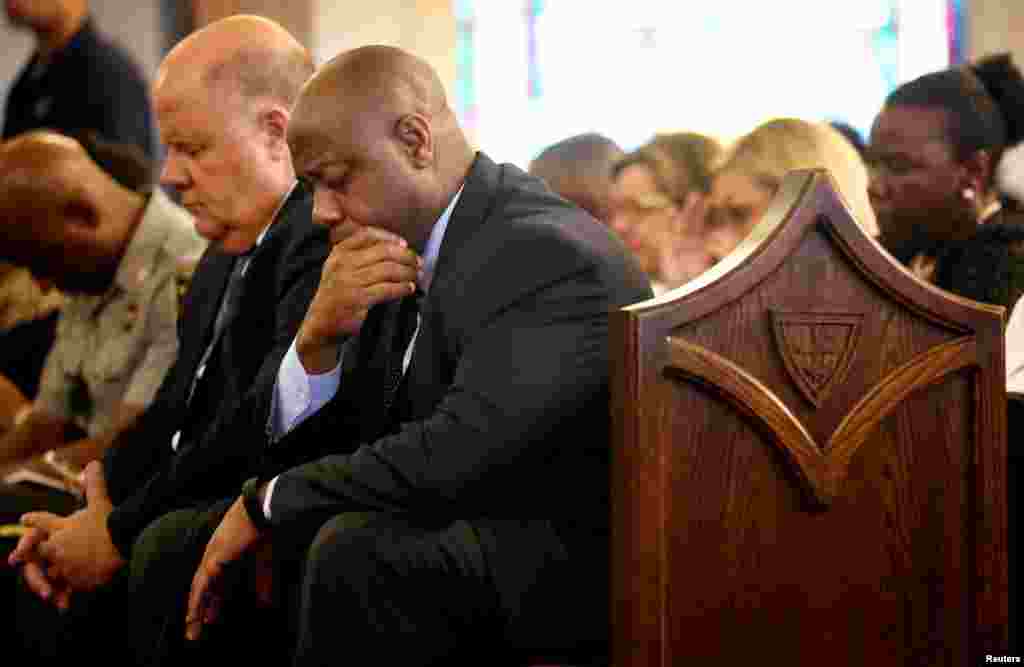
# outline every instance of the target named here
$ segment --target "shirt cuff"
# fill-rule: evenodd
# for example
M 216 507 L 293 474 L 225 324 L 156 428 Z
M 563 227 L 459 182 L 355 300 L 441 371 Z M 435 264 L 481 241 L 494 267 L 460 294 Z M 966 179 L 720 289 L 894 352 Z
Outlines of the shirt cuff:
M 274 477 L 267 485 L 264 496 L 263 505 L 262 507 L 264 515 L 267 520 L 271 520 L 271 500 L 274 489 L 279 477 Z
M 345 350 L 343 345 L 336 367 L 326 373 L 311 375 L 307 373 L 298 357 L 295 340 L 282 360 L 274 390 L 271 419 L 272 431 L 271 438 L 273 443 L 295 428 L 310 416 L 314 414 L 335 396 L 340 386 L 341 368 Z

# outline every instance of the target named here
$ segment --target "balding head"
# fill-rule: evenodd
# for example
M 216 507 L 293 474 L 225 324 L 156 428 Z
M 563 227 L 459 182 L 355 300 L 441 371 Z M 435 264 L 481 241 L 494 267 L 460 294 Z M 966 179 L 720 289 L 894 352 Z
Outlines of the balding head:
M 143 197 L 119 184 L 94 161 L 80 144 L 74 140 L 51 132 L 37 131 L 21 135 L 0 145 L 0 258 L 30 267 L 38 276 L 55 280 L 65 288 L 88 291 L 102 289 L 111 279 L 119 257 L 129 241 L 144 203 Z
M 433 224 L 465 178 L 474 155 L 447 102 L 443 85 L 434 70 L 423 60 L 400 49 L 384 46 L 369 46 L 342 53 L 326 64 L 304 87 L 294 109 L 289 138 L 298 171 L 318 186 L 316 214 L 319 221 L 331 225 L 348 218 L 360 224 L 384 227 L 401 235 L 415 245 L 423 244 Z M 345 188 L 332 184 L 332 174 L 344 172 Z
M 170 52 L 159 68 L 154 86 L 154 106 L 161 138 L 168 150 L 162 181 L 180 191 L 183 204 L 195 215 L 199 232 L 229 253 L 248 252 L 295 181 L 286 139 L 291 107 L 314 68 L 309 52 L 281 26 L 263 17 L 240 15 L 217 21 L 187 37 Z
M 307 104 L 324 98 L 350 100 L 349 104 L 366 110 L 379 111 L 386 110 L 396 114 L 416 113 L 432 118 L 440 119 L 450 114 L 443 86 L 433 68 L 420 58 L 394 47 L 380 46 L 367 46 L 340 54 L 327 63 L 315 77 L 311 79 L 303 92 L 303 100 Z
M 35 131 L 21 135 L 0 145 L 0 205 L 5 215 L 13 212 L 9 209 L 27 207 L 31 209 L 52 205 L 52 203 L 66 201 L 75 196 L 80 188 L 78 184 L 95 178 L 94 172 L 100 170 L 91 164 L 85 151 L 76 141 L 65 136 L 45 131 Z
M 314 71 L 314 64 L 308 51 L 280 25 L 266 18 L 247 15 L 236 15 L 213 23 L 191 34 L 172 49 L 159 68 L 154 91 L 173 92 L 181 86 L 199 86 L 223 101 L 225 93 L 231 99 L 246 102 L 262 99 L 271 100 L 289 108 L 293 105 L 302 86 Z

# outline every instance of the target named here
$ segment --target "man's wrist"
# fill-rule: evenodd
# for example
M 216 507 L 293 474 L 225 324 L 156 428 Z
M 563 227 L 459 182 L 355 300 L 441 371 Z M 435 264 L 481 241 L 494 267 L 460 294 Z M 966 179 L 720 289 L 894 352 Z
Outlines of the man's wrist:
M 300 362 L 307 374 L 316 375 L 326 373 L 334 369 L 337 365 L 343 340 L 331 342 L 311 341 L 300 334 L 296 340 L 296 352 Z
M 243 484 L 242 491 L 243 506 L 251 521 L 258 530 L 262 532 L 271 529 L 272 525 L 266 516 L 263 509 L 267 484 L 255 477 L 249 479 Z

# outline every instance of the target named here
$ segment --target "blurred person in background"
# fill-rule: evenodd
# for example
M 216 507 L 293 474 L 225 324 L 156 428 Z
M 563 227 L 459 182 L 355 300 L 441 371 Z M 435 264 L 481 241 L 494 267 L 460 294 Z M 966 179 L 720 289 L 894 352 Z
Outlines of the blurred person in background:
M 150 402 L 177 355 L 177 287 L 174 280 L 178 259 L 206 245 L 196 234 L 190 216 L 151 185 L 152 167 L 135 146 L 104 144 L 95 136 L 87 147 L 63 134 L 32 130 L 0 145 L 0 258 L 28 268 L 38 279 L 56 284 L 67 296 L 57 327 L 57 336 L 42 368 L 36 400 L 6 394 L 3 409 L 10 428 L 0 436 L 0 466 L 12 467 L 0 488 L 0 523 L 13 523 L 22 512 L 39 508 L 74 509 L 74 498 L 61 492 L 68 480 L 51 468 L 22 465 L 50 450 L 67 449 L 68 460 L 75 469 L 95 458 Z
M 972 66 L 952 68 L 927 74 L 904 84 L 891 93 L 873 125 L 869 145 L 869 160 L 872 166 L 871 200 L 881 227 L 883 246 L 919 277 L 960 296 L 1012 308 L 1024 290 L 1024 226 L 1021 214 L 1004 209 L 996 184 L 996 173 L 1005 149 L 1020 142 L 1024 132 L 1024 79 L 1007 55 L 984 59 Z
M 621 148 L 610 139 L 594 132 L 570 137 L 545 148 L 529 165 L 529 173 L 542 179 L 557 194 L 581 207 L 598 220 L 606 224 L 610 223 L 612 212 L 611 207 L 612 167 L 624 154 Z
M 710 263 L 701 241 L 704 198 L 709 191 L 711 171 L 721 149 L 715 139 L 694 133 L 658 134 L 652 141 L 618 161 L 612 169 L 612 226 L 639 260 L 642 269 L 648 274 L 656 295 L 678 286 L 706 270 Z
M 7 18 L 13 26 L 33 32 L 35 40 L 35 50 L 11 87 L 6 103 L 2 138 L 6 139 L 33 129 L 47 129 L 67 134 L 86 131 L 94 131 L 106 141 L 137 146 L 150 160 L 155 156 L 156 138 L 147 86 L 142 71 L 125 50 L 99 33 L 90 15 L 88 0 L 6 0 L 5 7 Z
M 42 316 L 59 306 L 61 300 L 59 291 L 53 289 L 45 283 L 41 284 L 33 279 L 29 271 L 7 262 L 0 262 L 0 332 L 5 332 L 22 322 Z
M 721 260 L 746 238 L 763 216 L 787 173 L 793 170 L 815 168 L 827 168 L 855 218 L 869 235 L 877 236 L 877 226 L 867 195 L 868 175 L 866 166 L 851 143 L 837 131 L 826 124 L 791 118 L 769 120 L 742 137 L 732 146 L 715 173 L 708 202 L 705 225 L 707 250 L 716 262 Z
M 14 413 L 21 401 L 35 398 L 44 361 L 53 341 L 63 299 L 61 292 L 48 284 L 37 281 L 27 269 L 5 262 L 0 262 L 0 432 L 11 427 Z

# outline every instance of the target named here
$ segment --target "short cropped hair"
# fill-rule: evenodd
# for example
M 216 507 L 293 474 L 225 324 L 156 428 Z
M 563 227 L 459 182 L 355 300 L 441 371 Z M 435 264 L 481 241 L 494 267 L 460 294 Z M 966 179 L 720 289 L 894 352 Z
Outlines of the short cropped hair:
M 249 99 L 270 98 L 290 108 L 294 105 L 304 84 L 314 74 L 315 66 L 308 53 L 299 50 L 285 52 L 256 46 L 240 49 L 228 58 L 211 66 L 204 72 L 203 81 L 210 88 L 225 85 L 233 86 L 243 97 Z
M 610 215 L 608 199 L 608 191 L 611 184 L 611 167 L 624 153 L 612 139 L 596 133 L 585 133 L 562 140 L 544 149 L 529 165 L 529 173 L 545 180 L 552 190 L 585 209 L 600 220 L 606 220 Z

